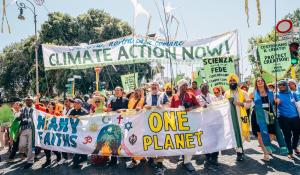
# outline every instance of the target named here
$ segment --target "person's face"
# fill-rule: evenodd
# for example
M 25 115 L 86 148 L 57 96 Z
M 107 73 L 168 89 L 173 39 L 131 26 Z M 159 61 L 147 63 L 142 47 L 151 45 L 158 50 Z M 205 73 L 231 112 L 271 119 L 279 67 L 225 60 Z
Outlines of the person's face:
M 31 107 L 33 103 L 33 101 L 32 100 L 28 100 L 28 98 L 25 102 L 25 103 L 27 107 Z
M 158 92 L 159 88 L 158 84 L 155 84 L 155 83 L 151 85 L 151 91 L 154 92 Z
M 220 91 L 219 90 L 215 90 L 214 93 L 215 96 L 218 97 L 220 96 Z
M 139 98 L 141 95 L 141 91 L 140 90 L 136 90 L 134 93 L 135 98 Z
M 197 89 L 197 83 L 192 83 L 192 89 Z
M 275 89 L 274 86 L 270 85 L 267 87 L 272 91 Z
M 19 111 L 21 107 L 20 106 L 18 103 L 14 103 L 13 108 L 15 109 L 13 110 Z
M 50 112 L 54 111 L 54 107 L 56 107 L 51 104 L 53 103 L 49 103 L 47 106 L 47 108 Z
M 294 91 L 296 90 L 296 86 L 293 82 L 289 82 L 288 85 L 291 90 Z
M 208 93 L 208 89 L 209 89 L 207 84 L 203 84 L 201 88 L 201 92 L 205 95 Z
M 183 93 L 187 91 L 188 85 L 189 84 L 184 83 L 186 84 L 183 84 L 180 88 L 180 92 Z
M 74 102 L 74 109 L 79 110 L 81 108 L 81 104 L 77 102 Z
M 70 107 L 71 105 L 71 103 L 69 99 L 66 99 L 64 102 L 64 106 L 66 107 Z
M 123 92 L 120 88 L 116 88 L 115 91 L 115 96 L 118 97 L 122 97 L 123 96 Z
M 256 82 L 257 82 L 257 87 L 260 88 L 264 87 L 265 84 L 262 78 L 258 78 Z
M 100 107 L 101 101 L 100 99 L 96 99 L 95 101 L 95 105 L 98 107 L 99 105 Z
M 285 84 L 279 84 L 279 90 L 281 91 L 285 91 L 287 87 L 286 88 Z

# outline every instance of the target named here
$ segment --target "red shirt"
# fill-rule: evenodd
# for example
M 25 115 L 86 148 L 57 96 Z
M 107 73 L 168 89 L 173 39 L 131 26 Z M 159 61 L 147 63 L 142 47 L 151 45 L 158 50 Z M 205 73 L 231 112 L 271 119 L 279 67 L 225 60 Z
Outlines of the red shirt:
M 188 104 L 191 106 L 189 107 L 199 107 L 200 105 L 197 100 L 195 96 L 192 94 L 187 92 L 187 93 L 184 94 L 183 97 L 179 97 L 181 96 L 178 94 L 173 95 L 171 99 L 171 108 L 178 108 L 180 106 L 184 106 L 183 103 L 183 101 Z
M 52 115 L 58 116 L 62 116 L 62 114 L 57 111 L 55 111 L 51 113 L 47 112 L 47 111 L 46 107 L 43 106 L 39 104 L 35 104 L 35 109 L 45 112 Z

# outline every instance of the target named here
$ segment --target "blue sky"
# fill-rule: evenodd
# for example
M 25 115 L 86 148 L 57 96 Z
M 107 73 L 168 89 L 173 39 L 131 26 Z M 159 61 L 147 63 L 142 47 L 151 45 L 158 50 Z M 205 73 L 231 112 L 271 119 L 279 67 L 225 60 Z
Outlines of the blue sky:
M 208 37 L 236 29 L 239 31 L 241 55 L 243 59 L 240 68 L 248 76 L 250 72 L 250 67 L 246 57 L 246 52 L 248 45 L 247 39 L 251 37 L 265 34 L 271 30 L 274 25 L 274 0 L 261 0 L 262 23 L 261 26 L 257 26 L 257 19 L 256 0 L 249 0 L 250 27 L 248 28 L 246 21 L 246 16 L 244 10 L 244 0 L 165 0 L 166 4 L 170 3 L 175 8 L 174 15 L 179 19 L 180 23 L 177 39 L 189 40 Z M 38 30 L 43 22 L 47 20 L 47 14 L 50 12 L 58 11 L 75 16 L 85 12 L 91 8 L 102 9 L 109 13 L 113 16 L 128 22 L 131 26 L 133 22 L 133 7 L 129 0 L 45 0 L 44 6 L 36 6 L 38 17 Z M 6 25 L 4 26 L 5 32 L 0 34 L 0 53 L 5 46 L 34 34 L 33 16 L 29 10 L 24 10 L 25 21 L 19 21 L 17 18 L 19 12 L 14 2 L 7 7 L 7 16 L 13 33 L 9 34 L 6 29 Z M 287 14 L 294 11 L 297 7 L 300 8 L 300 0 L 277 0 L 277 19 L 280 20 Z M 154 0 L 140 0 L 145 9 L 151 13 L 152 19 L 150 32 L 157 32 L 160 24 L 160 20 Z M 136 30 L 138 34 L 145 34 L 146 28 L 146 21 L 144 17 L 140 17 L 137 21 Z M 162 6 L 161 0 L 156 0 L 161 8 Z M 185 24 L 187 30 L 183 29 Z M 188 39 L 185 33 L 188 32 Z M 10 0 L 6 0 L 8 5 Z

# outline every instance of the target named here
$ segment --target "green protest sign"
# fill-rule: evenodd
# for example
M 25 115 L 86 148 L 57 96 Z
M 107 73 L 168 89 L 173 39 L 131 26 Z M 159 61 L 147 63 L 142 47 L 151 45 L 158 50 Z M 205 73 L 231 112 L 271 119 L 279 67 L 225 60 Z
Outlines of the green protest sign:
M 138 81 L 138 73 L 131 73 L 133 74 L 122 75 L 121 78 L 123 88 L 125 92 L 129 92 L 131 90 L 135 89 L 137 87 Z
M 271 77 L 265 77 L 269 79 L 274 79 L 276 71 L 277 73 L 278 79 L 284 78 L 284 77 L 288 71 L 291 64 L 291 57 L 289 49 L 289 45 L 288 42 L 278 42 L 275 47 L 275 43 L 265 43 L 258 45 L 258 50 L 261 64 L 263 72 L 265 72 L 265 76 L 266 75 Z M 275 54 L 275 49 L 276 51 L 276 57 Z
M 207 58 L 203 59 L 204 70 L 205 74 L 205 78 L 208 84 L 211 88 L 211 89 L 217 86 L 222 86 L 226 89 L 228 88 L 228 84 L 226 80 L 227 76 L 231 73 L 235 73 L 234 62 L 234 61 L 233 57 L 214 57 L 212 58 Z

